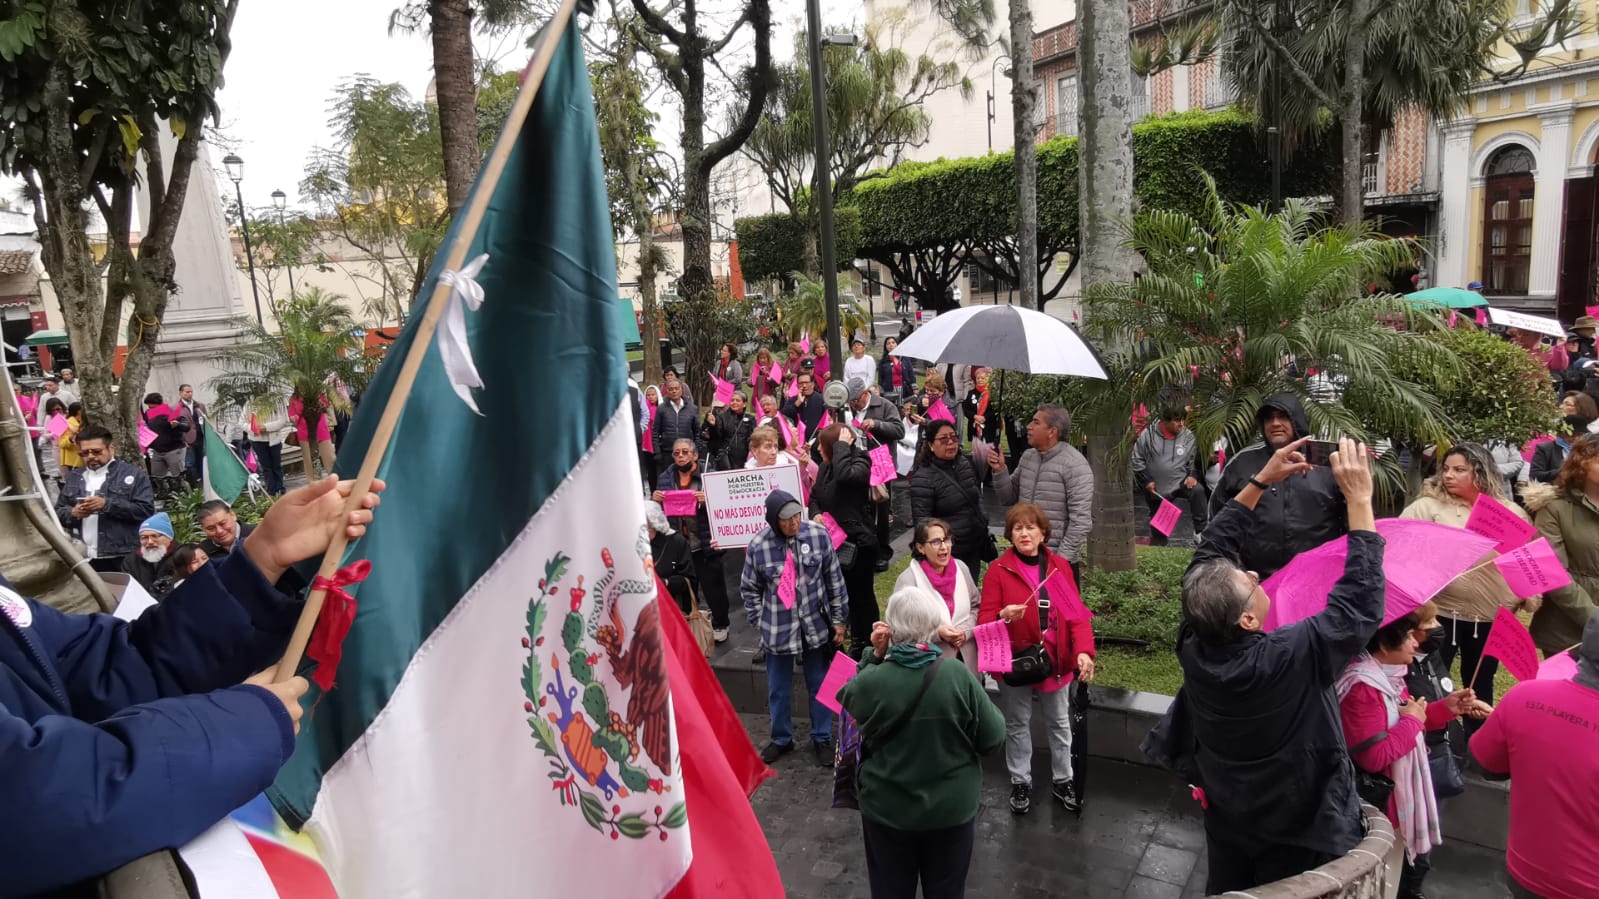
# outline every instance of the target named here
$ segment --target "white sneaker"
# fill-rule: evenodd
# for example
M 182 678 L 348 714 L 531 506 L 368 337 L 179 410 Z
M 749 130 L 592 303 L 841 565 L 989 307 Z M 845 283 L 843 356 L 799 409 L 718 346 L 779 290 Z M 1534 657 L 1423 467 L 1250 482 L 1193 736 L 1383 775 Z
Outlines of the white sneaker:
M 729 630 L 726 628 L 722 628 L 713 630 L 714 642 L 719 643 L 725 642 L 729 636 Z

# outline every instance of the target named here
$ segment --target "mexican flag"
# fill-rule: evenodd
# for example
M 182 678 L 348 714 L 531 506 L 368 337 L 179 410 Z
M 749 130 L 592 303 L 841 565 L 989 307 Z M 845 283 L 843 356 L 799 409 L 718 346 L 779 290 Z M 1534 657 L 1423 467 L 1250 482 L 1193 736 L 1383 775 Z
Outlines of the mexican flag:
M 235 502 L 248 483 L 248 472 L 237 456 L 212 427 L 204 427 L 203 432 L 203 455 L 202 476 L 204 496 L 207 500 L 220 499 L 231 504 Z
M 480 416 L 457 397 L 436 346 L 428 348 L 379 473 L 389 484 L 378 520 L 342 561 L 369 560 L 371 575 L 352 591 L 359 603 L 332 689 L 308 701 L 296 752 L 268 794 L 286 823 L 310 834 L 341 897 L 536 896 L 779 896 L 783 888 L 747 796 L 767 772 L 651 567 L 626 385 L 627 363 L 613 304 L 618 303 L 613 243 L 588 78 L 576 23 L 569 25 L 496 185 L 480 227 L 470 236 L 467 260 L 489 255 L 477 277 L 485 302 L 466 317 L 466 337 L 482 386 L 472 391 Z M 354 477 L 425 316 L 417 315 L 389 352 L 352 425 L 336 471 Z M 441 250 L 422 297 L 431 297 L 447 252 Z

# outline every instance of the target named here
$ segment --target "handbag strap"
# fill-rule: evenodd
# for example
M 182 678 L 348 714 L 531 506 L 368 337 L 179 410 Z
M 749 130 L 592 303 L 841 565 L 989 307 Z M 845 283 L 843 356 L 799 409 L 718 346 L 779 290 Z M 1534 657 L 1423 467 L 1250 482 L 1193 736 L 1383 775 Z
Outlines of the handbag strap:
M 1352 756 L 1371 748 L 1386 739 L 1390 733 L 1386 729 L 1354 746 L 1348 748 L 1348 754 Z
M 880 734 L 874 742 L 885 743 L 894 737 L 909 721 L 913 716 L 934 680 L 939 667 L 942 663 L 944 657 L 940 656 L 931 663 L 924 675 L 918 690 L 912 702 L 906 710 Z
M 975 491 L 969 492 L 947 472 L 930 461 L 926 467 L 934 470 L 965 496 L 974 508 L 982 508 L 981 495 Z

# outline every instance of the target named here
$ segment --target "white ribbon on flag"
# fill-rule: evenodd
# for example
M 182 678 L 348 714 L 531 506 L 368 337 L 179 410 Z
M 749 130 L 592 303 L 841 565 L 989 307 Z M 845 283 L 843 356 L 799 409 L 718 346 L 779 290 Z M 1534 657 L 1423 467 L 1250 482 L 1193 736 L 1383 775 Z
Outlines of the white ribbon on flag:
M 488 253 L 475 258 L 460 270 L 444 270 L 439 277 L 440 282 L 451 287 L 451 296 L 438 330 L 437 341 L 442 363 L 453 390 L 474 413 L 482 415 L 471 394 L 471 389 L 484 387 L 473 360 L 466 330 L 465 309 L 478 310 L 484 299 L 483 288 L 475 279 L 489 259 Z

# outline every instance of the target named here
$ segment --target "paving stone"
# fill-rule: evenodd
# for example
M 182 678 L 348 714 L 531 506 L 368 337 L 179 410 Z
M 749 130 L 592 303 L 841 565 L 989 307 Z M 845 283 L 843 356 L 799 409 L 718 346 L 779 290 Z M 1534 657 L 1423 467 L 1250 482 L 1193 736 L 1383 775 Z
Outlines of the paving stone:
M 1138 876 L 1131 881 L 1123 894 L 1124 899 L 1180 899 L 1183 890 L 1182 887 L 1162 880 L 1146 877 Z
M 1140 877 L 1156 879 L 1180 887 L 1186 883 L 1197 861 L 1197 855 L 1190 851 L 1157 844 L 1150 844 L 1137 869 L 1137 873 Z

